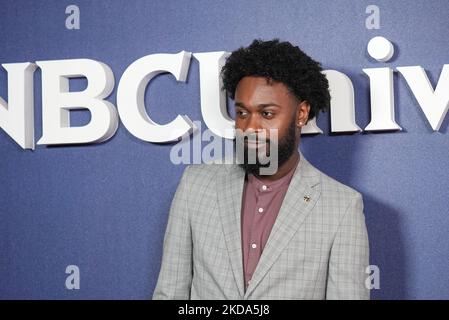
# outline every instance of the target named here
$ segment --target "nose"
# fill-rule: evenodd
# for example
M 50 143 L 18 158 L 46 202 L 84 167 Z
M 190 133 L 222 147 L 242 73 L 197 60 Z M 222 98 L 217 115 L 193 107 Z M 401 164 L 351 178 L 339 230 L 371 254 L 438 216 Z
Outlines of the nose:
M 258 133 L 262 131 L 263 131 L 261 126 L 260 124 L 260 120 L 257 114 L 251 114 L 249 118 L 246 125 L 245 131 L 253 132 Z

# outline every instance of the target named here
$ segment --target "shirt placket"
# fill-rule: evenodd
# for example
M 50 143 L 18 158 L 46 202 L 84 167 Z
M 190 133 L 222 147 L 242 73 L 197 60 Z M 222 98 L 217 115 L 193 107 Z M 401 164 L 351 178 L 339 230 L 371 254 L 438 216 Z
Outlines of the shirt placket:
M 248 260 L 247 271 L 247 278 L 248 280 L 246 284 L 248 286 L 250 282 L 252 276 L 257 266 L 259 260 L 262 253 L 263 232 L 264 214 L 267 210 L 270 195 L 269 194 L 268 186 L 263 185 L 255 188 L 256 200 L 256 204 L 254 209 L 251 213 L 252 217 L 251 222 L 250 235 Z

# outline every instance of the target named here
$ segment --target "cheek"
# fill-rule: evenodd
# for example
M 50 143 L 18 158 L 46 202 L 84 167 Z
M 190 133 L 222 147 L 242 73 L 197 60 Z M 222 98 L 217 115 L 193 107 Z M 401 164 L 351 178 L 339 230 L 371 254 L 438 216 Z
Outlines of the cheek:
M 245 124 L 245 120 L 237 118 L 235 121 L 235 127 L 236 129 L 245 130 L 246 125 Z
M 273 142 L 276 143 L 283 138 L 289 133 L 289 127 L 292 123 L 293 119 L 289 118 L 287 119 L 278 119 L 280 120 L 270 122 L 265 128 L 267 133 L 268 139 Z

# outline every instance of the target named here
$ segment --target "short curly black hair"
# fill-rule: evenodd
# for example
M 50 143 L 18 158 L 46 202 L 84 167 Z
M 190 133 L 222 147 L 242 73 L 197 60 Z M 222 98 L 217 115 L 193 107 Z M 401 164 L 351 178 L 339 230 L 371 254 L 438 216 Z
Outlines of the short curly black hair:
M 236 87 L 241 79 L 246 76 L 255 76 L 266 77 L 267 79 L 283 83 L 295 96 L 300 101 L 306 100 L 310 105 L 308 121 L 318 115 L 318 111 L 326 112 L 329 108 L 330 102 L 330 98 L 328 81 L 322 72 L 321 65 L 303 52 L 299 47 L 295 46 L 288 42 L 281 42 L 277 39 L 266 41 L 256 39 L 247 47 L 242 47 L 232 53 L 228 58 L 221 72 L 223 79 L 223 87 L 234 100 Z

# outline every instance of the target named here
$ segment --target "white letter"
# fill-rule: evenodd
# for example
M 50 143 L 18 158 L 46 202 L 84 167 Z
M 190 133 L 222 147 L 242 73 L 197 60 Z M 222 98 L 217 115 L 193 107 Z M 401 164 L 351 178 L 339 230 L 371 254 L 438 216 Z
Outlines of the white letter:
M 14 63 L 1 65 L 8 71 L 8 104 L 0 96 L 0 127 L 17 143 L 24 149 L 34 149 L 34 102 L 33 79 L 33 75 L 36 68 L 35 64 L 27 62 L 25 63 Z
M 80 11 L 78 6 L 74 5 L 69 5 L 68 7 L 67 5 L 65 12 L 66 14 L 70 14 L 71 15 L 66 18 L 66 20 L 65 24 L 67 29 L 80 29 Z
M 190 62 L 191 53 L 183 51 L 177 54 L 154 54 L 143 57 L 135 61 L 126 69 L 121 78 L 117 91 L 117 106 L 122 122 L 129 132 L 138 138 L 145 141 L 159 143 L 175 141 L 179 140 L 184 134 L 193 132 L 195 126 L 186 115 L 182 116 L 178 115 L 172 122 L 164 125 L 160 125 L 154 122 L 149 116 L 146 111 L 144 101 L 145 90 L 147 85 L 156 75 L 167 72 L 172 74 L 177 80 L 184 82 L 186 78 Z
M 174 144 L 170 150 L 170 159 L 172 163 L 173 164 L 177 165 L 182 163 L 183 164 L 190 164 L 190 135 L 184 135 L 181 140 L 181 141 L 175 144 Z
M 214 134 L 227 139 L 234 139 L 234 134 L 226 136 L 233 131 L 228 129 L 234 128 L 234 120 L 228 115 L 226 101 L 226 92 L 221 90 L 222 86 L 221 70 L 229 53 L 223 51 L 219 52 L 194 53 L 194 57 L 199 61 L 200 81 L 201 109 L 203 118 L 206 125 Z
M 378 6 L 374 5 L 368 5 L 366 8 L 366 13 L 371 15 L 366 18 L 365 23 L 366 29 L 379 29 L 380 27 L 380 10 Z
M 380 271 L 377 265 L 370 265 L 366 267 L 365 273 L 369 274 L 368 278 L 365 281 L 365 287 L 368 289 L 380 289 Z M 371 272 L 372 270 L 372 274 L 370 274 Z
M 202 151 L 202 160 L 205 163 L 216 163 L 222 161 L 223 157 L 223 140 L 218 136 L 211 131 L 213 130 L 206 129 L 202 135 L 202 141 L 206 141 L 209 142 Z M 200 150 L 195 152 L 201 152 Z
M 449 108 L 449 64 L 445 64 L 443 68 L 438 82 L 435 91 L 434 91 L 425 71 L 421 66 L 398 67 L 397 69 L 404 77 L 425 115 L 434 131 L 438 131 L 442 123 Z
M 88 59 L 75 59 L 71 60 L 39 61 L 35 63 L 42 69 L 42 105 L 43 135 L 37 144 L 71 144 L 103 142 L 112 137 L 118 128 L 118 118 L 116 110 L 113 104 L 103 99 L 109 95 L 114 86 L 114 77 L 110 68 L 104 63 Z M 91 114 L 91 121 L 86 126 L 70 127 L 70 109 L 88 109 Z M 86 77 L 89 84 L 84 91 L 76 92 L 69 92 L 69 78 Z
M 366 126 L 365 131 L 392 130 L 403 130 L 395 121 L 394 101 L 393 80 L 393 70 L 389 68 L 370 68 L 368 69 L 363 69 L 370 79 L 371 114 L 371 122 Z
M 331 97 L 330 116 L 331 114 L 331 132 L 357 132 L 362 130 L 356 123 L 355 118 L 354 91 L 352 83 L 349 77 L 343 73 L 333 70 L 324 70 L 323 72 L 328 80 L 329 84 L 329 90 Z
M 378 61 L 382 62 L 386 62 L 390 60 L 393 56 L 395 51 L 393 45 L 389 40 L 385 38 L 380 36 L 376 36 L 370 40 L 367 46 L 367 51 L 370 56 Z
M 66 279 L 65 284 L 66 288 L 70 290 L 76 289 L 80 289 L 80 272 L 78 266 L 74 265 L 69 265 L 68 267 L 67 265 L 65 272 L 66 274 L 70 274 Z

